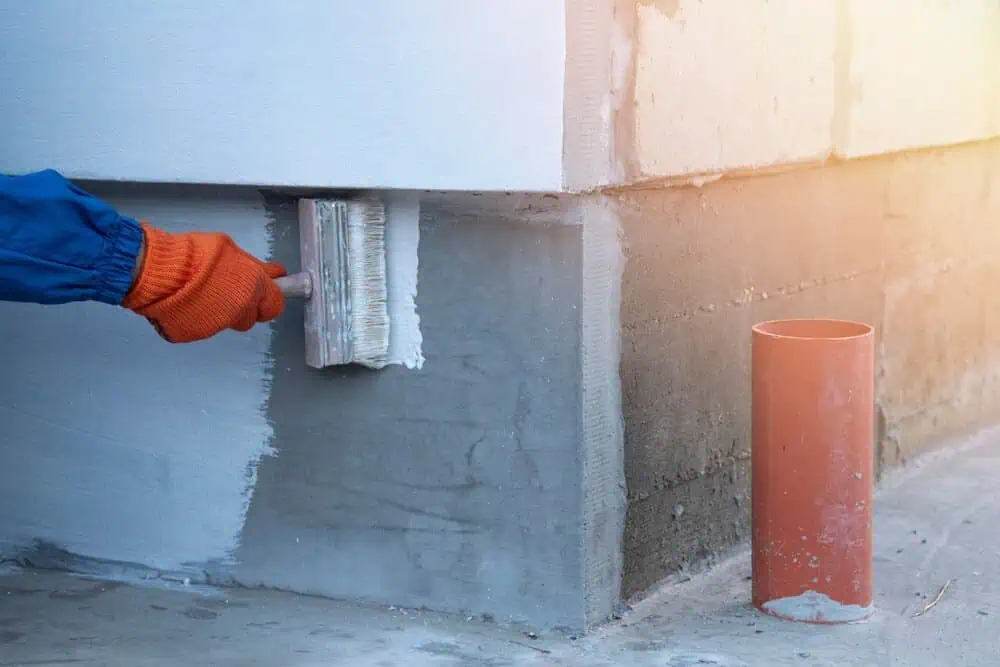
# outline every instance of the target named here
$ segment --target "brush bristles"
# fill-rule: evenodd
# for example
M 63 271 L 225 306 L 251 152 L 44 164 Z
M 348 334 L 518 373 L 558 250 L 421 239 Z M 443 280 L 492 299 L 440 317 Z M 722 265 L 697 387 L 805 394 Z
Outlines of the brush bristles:
M 380 202 L 371 200 L 359 200 L 348 203 L 347 228 L 347 266 L 350 277 L 349 286 L 350 333 L 352 348 L 352 361 L 375 369 L 384 367 L 388 363 L 389 329 L 390 324 L 387 307 L 385 236 L 386 217 L 384 207 Z
M 377 199 L 365 199 L 348 201 L 304 199 L 299 202 L 299 217 L 303 269 L 313 277 L 313 292 L 306 304 L 305 320 L 306 358 L 309 365 L 315 368 L 354 363 L 378 369 L 388 364 L 390 322 L 387 310 L 386 257 L 385 253 L 386 215 L 384 207 Z

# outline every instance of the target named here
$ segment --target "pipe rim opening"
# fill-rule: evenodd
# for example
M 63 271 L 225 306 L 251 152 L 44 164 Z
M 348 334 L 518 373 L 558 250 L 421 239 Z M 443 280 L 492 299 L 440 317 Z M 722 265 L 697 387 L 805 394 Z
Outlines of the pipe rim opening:
M 804 318 L 798 319 L 771 320 L 754 325 L 753 329 L 754 333 L 778 339 L 817 340 L 846 340 L 863 338 L 872 335 L 874 328 L 870 325 L 855 321 L 817 318 Z

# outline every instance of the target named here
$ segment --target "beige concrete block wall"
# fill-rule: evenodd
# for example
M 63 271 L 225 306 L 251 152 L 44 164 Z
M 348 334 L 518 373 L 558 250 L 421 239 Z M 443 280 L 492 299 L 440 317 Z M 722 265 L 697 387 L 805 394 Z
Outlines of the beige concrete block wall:
M 670 0 L 643 0 L 638 3 L 636 20 L 634 163 L 639 179 L 702 173 L 822 159 L 829 153 L 834 107 L 836 0 L 742 0 L 738 6 L 726 1 Z
M 908 149 L 973 141 L 1000 135 L 1000 4 L 994 0 L 842 0 L 843 25 L 841 29 L 843 82 L 837 105 L 839 133 L 835 138 L 837 153 L 846 158 Z
M 1000 135 L 1000 5 L 994 0 L 744 0 L 737 4 L 719 0 L 638 0 L 635 7 L 633 81 L 634 117 L 626 117 L 619 157 L 631 167 L 626 179 L 634 182 L 702 176 L 823 161 L 831 157 L 849 158 L 985 139 Z

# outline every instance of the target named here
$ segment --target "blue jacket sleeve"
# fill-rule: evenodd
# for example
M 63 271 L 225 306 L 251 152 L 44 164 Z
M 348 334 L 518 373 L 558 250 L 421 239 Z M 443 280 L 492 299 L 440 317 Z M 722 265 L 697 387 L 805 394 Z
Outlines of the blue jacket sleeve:
M 97 301 L 119 306 L 130 287 L 142 237 L 141 227 L 136 220 L 118 214 L 113 207 L 77 187 L 55 171 L 47 170 L 20 176 L 0 176 L 0 300 L 54 304 L 82 301 Z

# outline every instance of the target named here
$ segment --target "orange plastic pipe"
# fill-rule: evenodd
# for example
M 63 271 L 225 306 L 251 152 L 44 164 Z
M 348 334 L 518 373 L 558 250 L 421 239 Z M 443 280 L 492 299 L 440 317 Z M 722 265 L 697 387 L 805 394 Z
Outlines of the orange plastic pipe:
M 764 322 L 752 328 L 752 571 L 753 604 L 765 613 L 789 620 L 816 623 L 843 623 L 864 620 L 872 614 L 872 548 L 874 341 L 873 328 L 865 324 L 838 320 L 807 319 Z

